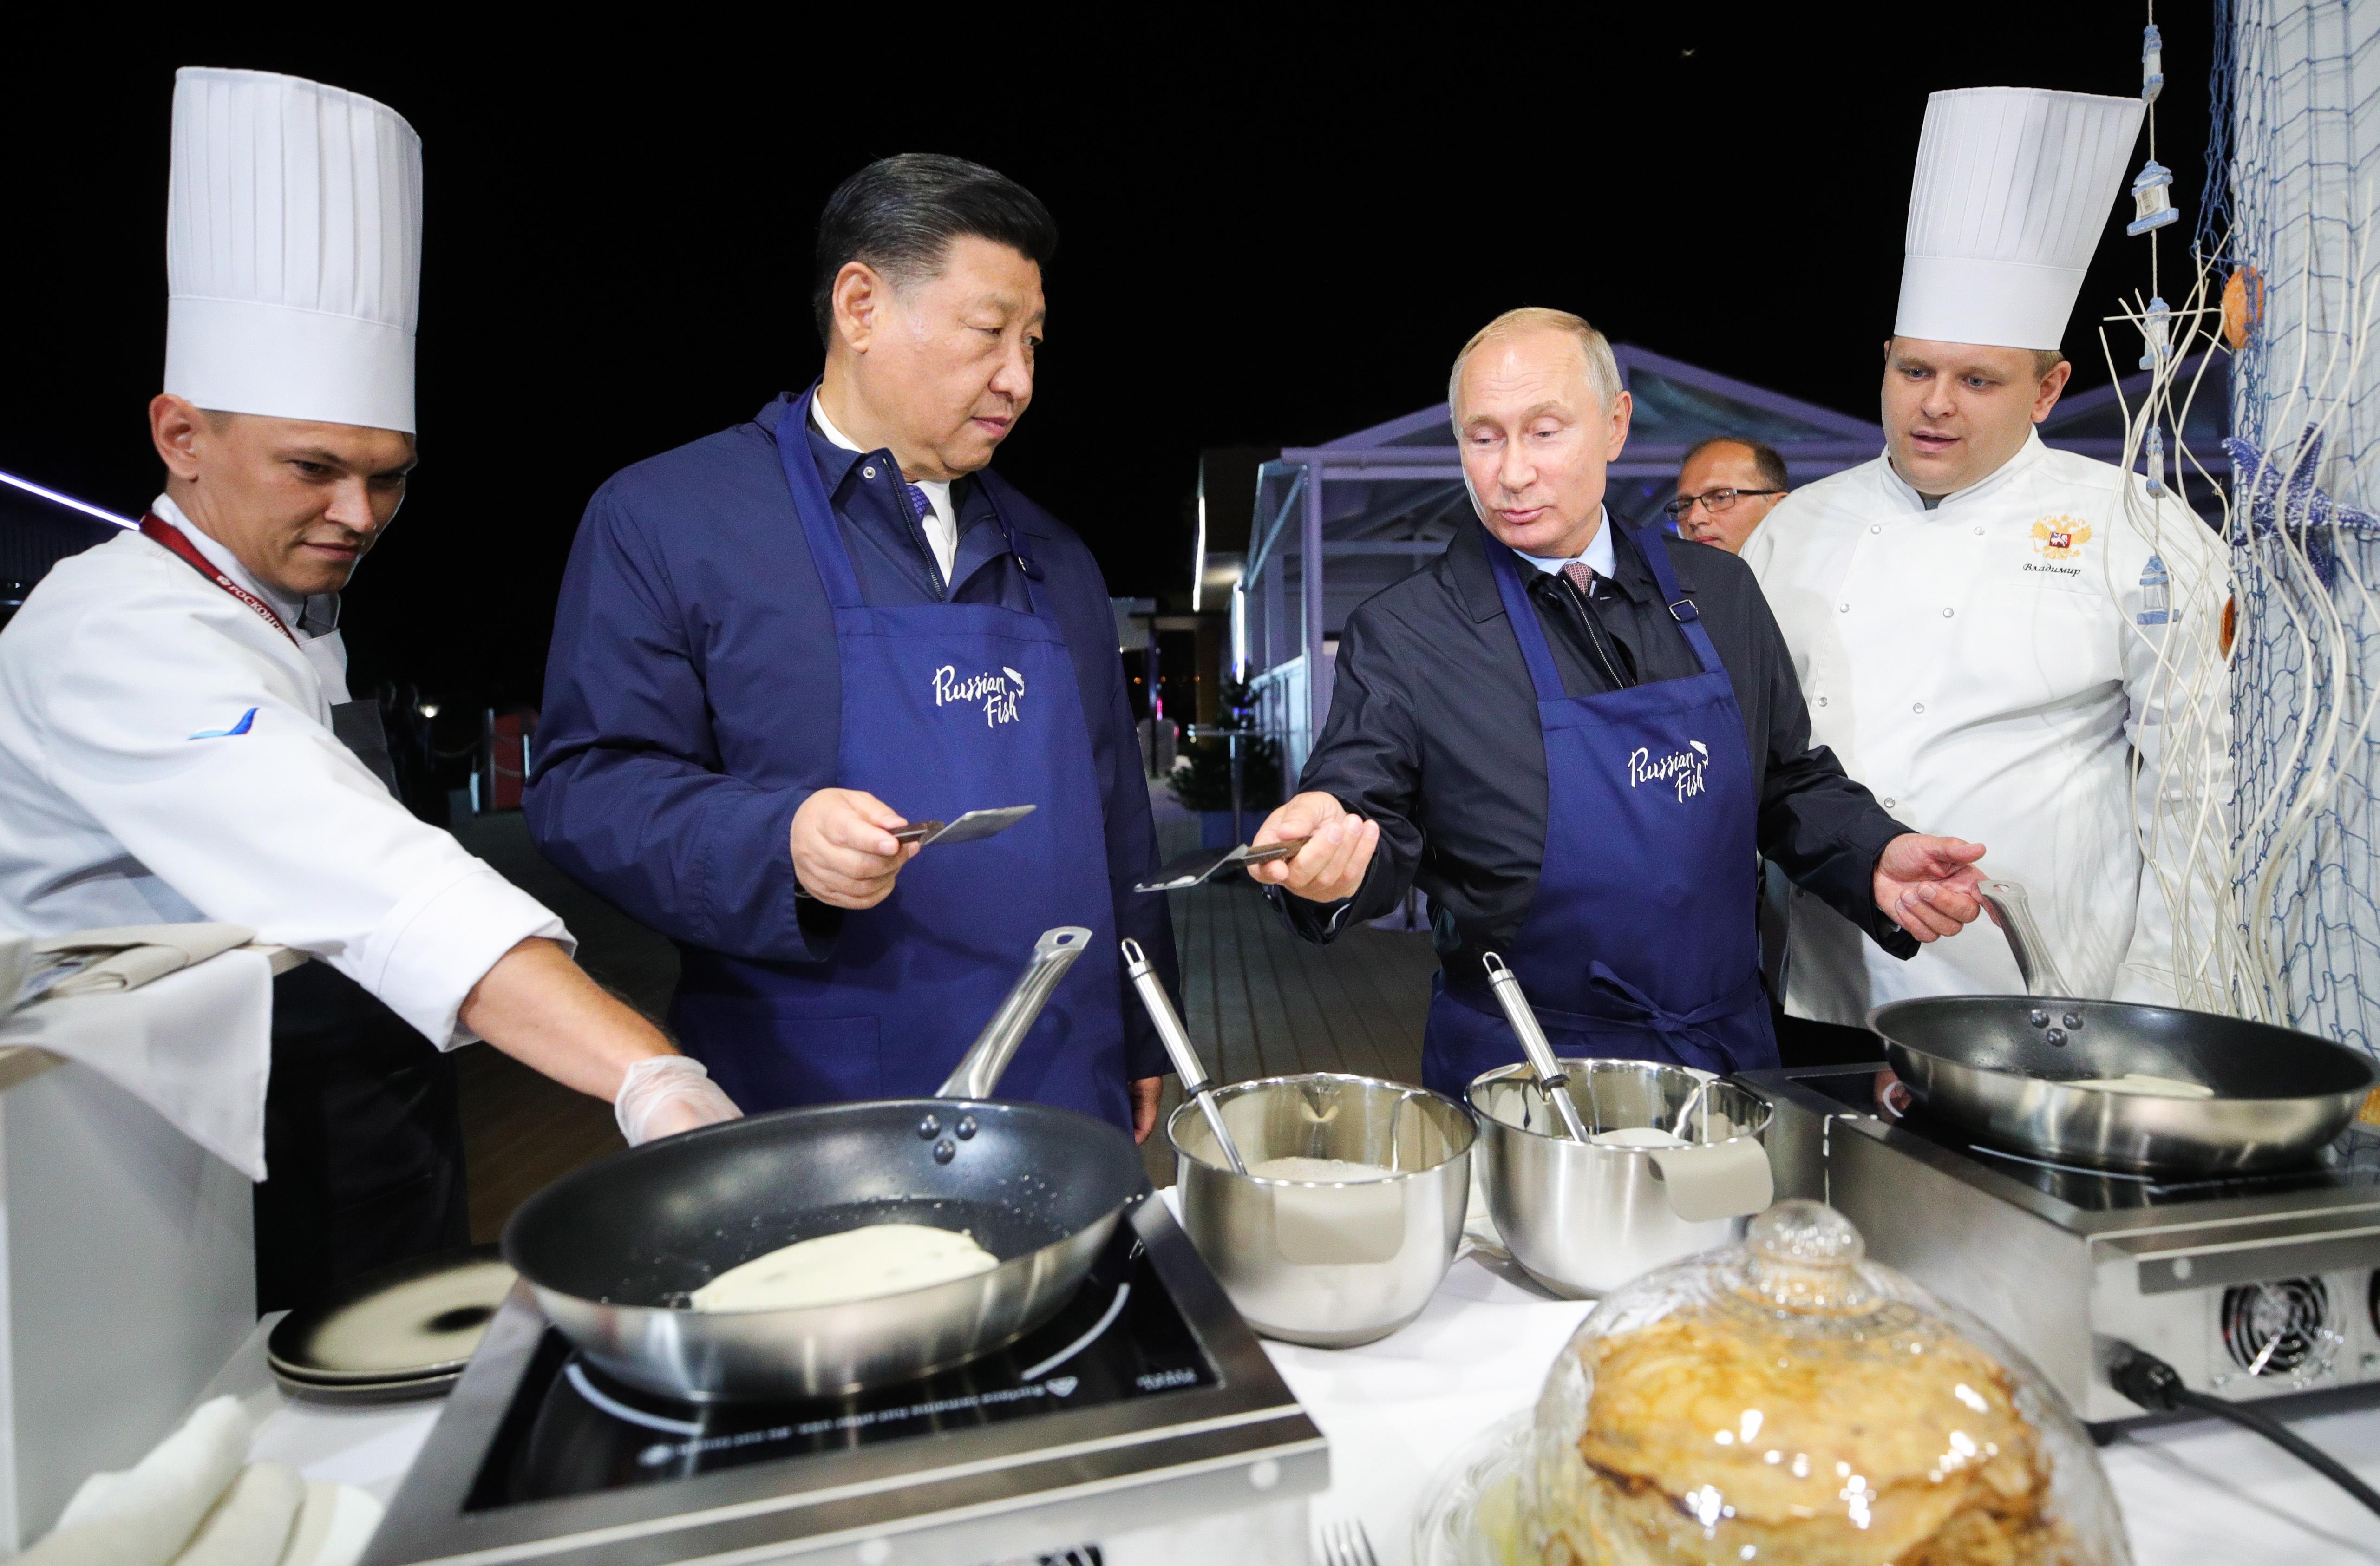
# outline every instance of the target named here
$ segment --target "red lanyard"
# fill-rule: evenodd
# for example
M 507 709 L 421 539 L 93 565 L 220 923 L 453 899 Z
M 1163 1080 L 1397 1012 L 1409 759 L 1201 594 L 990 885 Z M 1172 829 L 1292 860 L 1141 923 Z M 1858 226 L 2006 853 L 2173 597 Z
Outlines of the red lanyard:
M 139 528 L 142 534 L 173 552 L 228 594 L 256 613 L 270 625 L 298 646 L 298 639 L 270 605 L 221 572 L 180 530 L 152 513 L 143 516 Z

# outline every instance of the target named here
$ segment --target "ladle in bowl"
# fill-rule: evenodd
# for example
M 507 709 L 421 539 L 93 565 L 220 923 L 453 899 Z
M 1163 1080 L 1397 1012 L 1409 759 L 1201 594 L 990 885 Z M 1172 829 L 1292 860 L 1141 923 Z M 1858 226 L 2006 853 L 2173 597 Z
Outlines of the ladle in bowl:
M 1498 953 L 1483 953 L 1482 963 L 1495 994 L 1517 1037 L 1545 1098 L 1553 1105 L 1566 1135 L 1572 1141 L 1586 1143 L 1589 1135 L 1565 1088 L 1568 1081 L 1514 975 Z
M 1180 1077 L 1184 1091 L 1196 1102 L 1232 1172 L 1246 1175 L 1247 1168 L 1213 1099 L 1212 1085 L 1179 1016 L 1146 953 L 1137 941 L 1128 937 L 1121 942 L 1127 972 Z

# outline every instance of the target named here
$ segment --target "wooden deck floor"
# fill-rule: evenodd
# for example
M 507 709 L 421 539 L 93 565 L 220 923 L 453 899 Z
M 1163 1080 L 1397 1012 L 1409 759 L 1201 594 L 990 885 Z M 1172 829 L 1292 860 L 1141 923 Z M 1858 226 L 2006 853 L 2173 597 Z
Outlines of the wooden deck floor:
M 1422 1026 L 1435 958 L 1426 934 L 1354 928 L 1323 949 L 1290 936 L 1255 886 L 1245 882 L 1171 894 L 1183 974 L 1184 1023 L 1218 1082 L 1307 1071 L 1339 1071 L 1418 1081 Z M 515 1207 L 543 1184 L 621 1145 L 608 1106 L 560 1087 L 482 1044 L 462 1050 L 463 1105 L 474 1240 L 492 1240 Z M 562 916 L 581 941 L 579 959 L 596 977 L 650 1016 L 661 1016 L 677 976 L 675 949 L 568 880 L 536 854 L 518 815 L 460 820 L 457 834 L 469 848 Z M 1197 822 L 1158 795 L 1160 845 L 1170 853 L 1196 844 Z M 1171 1184 L 1172 1170 L 1160 1124 L 1143 1152 L 1153 1181 Z M 1163 1112 L 1179 1103 L 1178 1090 L 1169 1078 Z

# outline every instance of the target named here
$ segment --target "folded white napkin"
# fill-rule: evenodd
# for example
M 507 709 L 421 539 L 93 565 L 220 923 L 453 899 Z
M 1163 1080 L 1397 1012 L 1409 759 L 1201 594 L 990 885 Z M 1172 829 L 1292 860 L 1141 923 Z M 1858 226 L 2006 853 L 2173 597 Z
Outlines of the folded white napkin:
M 355 1566 L 384 1513 L 378 1500 L 350 1486 L 305 1480 L 285 1464 L 246 1462 L 252 1437 L 251 1423 L 236 1398 L 226 1395 L 202 1404 L 183 1426 L 129 1470 L 94 1475 L 77 1490 L 50 1536 L 17 1558 L 18 1566 Z
M 204 1404 L 130 1470 L 93 1475 L 76 1491 L 51 1534 L 18 1558 L 20 1566 L 167 1566 L 189 1545 L 200 1524 L 245 1465 L 251 1435 L 250 1422 L 236 1399 L 225 1395 Z
M 209 1513 L 188 1546 L 172 1560 L 172 1566 L 277 1566 L 285 1559 L 309 1486 L 292 1469 L 277 1463 L 261 1463 L 244 1467 Z
M 153 1109 L 176 1128 L 252 1180 L 264 1180 L 263 1109 L 270 1071 L 273 977 L 269 957 L 253 948 L 227 951 L 137 989 L 51 998 L 18 1007 L 0 1021 L 0 1047 L 25 1046 L 47 1050 L 96 1071 Z
M 85 930 L 35 941 L 36 957 L 75 970 L 42 987 L 39 972 L 32 981 L 41 993 L 61 997 L 132 989 L 254 940 L 253 929 L 227 924 L 192 922 Z

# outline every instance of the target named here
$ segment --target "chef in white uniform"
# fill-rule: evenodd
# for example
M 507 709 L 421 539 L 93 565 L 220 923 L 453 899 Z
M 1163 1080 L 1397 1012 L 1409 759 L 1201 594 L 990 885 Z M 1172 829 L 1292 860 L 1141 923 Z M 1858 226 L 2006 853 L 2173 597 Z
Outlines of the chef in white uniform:
M 301 1304 L 356 1270 L 467 1241 L 451 1048 L 480 1037 L 569 1086 L 613 1101 L 631 1142 L 734 1116 L 735 1107 L 651 1026 L 578 971 L 562 922 L 394 798 L 376 705 L 349 701 L 336 593 L 396 513 L 415 455 L 413 372 L 420 211 L 420 143 L 403 118 L 370 99 L 284 76 L 191 67 L 176 79 L 168 249 L 171 290 L 164 390 L 151 406 L 152 431 L 168 480 L 141 528 L 62 563 L 36 588 L 0 641 L 0 924 L 35 934 L 199 919 L 241 924 L 315 959 L 278 981 L 258 1224 L 260 1309 Z
M 1882 386 L 1887 451 L 1876 460 L 1794 492 L 1745 547 L 1791 651 L 1809 707 L 1814 735 L 1897 817 L 1923 832 L 1956 832 L 1991 844 L 1985 874 L 2022 882 L 2068 986 L 2082 995 L 2172 1002 L 2172 912 L 2141 846 L 2145 840 L 2170 853 L 2192 830 L 2210 752 L 2167 756 L 2167 734 L 2220 722 L 2228 691 L 2214 645 L 2222 599 L 2219 541 L 2166 486 L 2043 444 L 2032 427 L 2049 413 L 2071 370 L 2058 351 L 2090 259 L 2119 190 L 2143 108 L 2138 101 L 2010 88 L 1935 93 L 1927 108 L 1909 217 L 1904 277 Z M 1785 1006 L 1788 1016 L 1857 1027 L 1871 1006 L 1918 994 L 2022 992 L 2007 942 L 1995 938 L 1933 943 L 1905 963 L 1886 957 L 1836 912 L 1799 893 L 1792 898 Z

